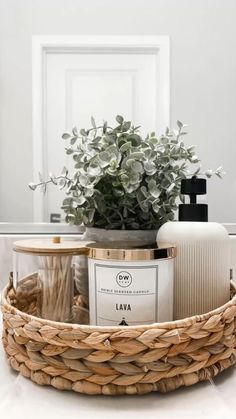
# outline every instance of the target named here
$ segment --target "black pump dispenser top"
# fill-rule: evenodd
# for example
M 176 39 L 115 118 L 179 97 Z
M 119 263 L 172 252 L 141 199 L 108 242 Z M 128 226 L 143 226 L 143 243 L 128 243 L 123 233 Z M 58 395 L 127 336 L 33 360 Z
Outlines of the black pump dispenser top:
M 181 184 L 181 194 L 185 195 L 189 195 L 190 199 L 190 204 L 179 204 L 179 221 L 189 221 L 208 222 L 208 208 L 207 204 L 197 204 L 197 195 L 201 195 L 206 194 L 206 179 L 202 178 L 198 178 L 195 176 L 189 179 L 182 179 Z

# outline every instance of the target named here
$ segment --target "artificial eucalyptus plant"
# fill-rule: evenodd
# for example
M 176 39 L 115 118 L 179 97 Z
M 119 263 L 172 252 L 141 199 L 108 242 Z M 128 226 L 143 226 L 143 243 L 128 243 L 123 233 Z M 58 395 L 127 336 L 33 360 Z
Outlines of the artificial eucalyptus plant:
M 45 190 L 48 183 L 53 183 L 61 189 L 65 188 L 67 196 L 63 202 L 62 207 L 66 215 L 65 219 L 67 223 L 111 229 L 157 229 L 165 222 L 174 219 L 174 212 L 177 208 L 177 200 L 180 196 L 180 185 L 181 179 L 189 175 L 188 168 L 188 163 L 198 163 L 199 159 L 196 155 L 194 146 L 186 147 L 182 139 L 186 132 L 184 132 L 185 125 L 177 121 L 178 129 L 173 131 L 167 128 L 165 134 L 159 137 L 153 132 L 142 138 L 138 127 L 133 126 L 130 121 L 125 121 L 123 116 L 116 116 L 117 125 L 114 129 L 104 122 L 102 126 L 97 126 L 93 117 L 91 119 L 91 128 L 87 130 L 81 128 L 79 132 L 75 126 L 71 132 L 64 133 L 62 137 L 70 145 L 66 147 L 66 154 L 73 156 L 75 171 L 71 177 L 65 167 L 59 176 L 50 174 L 48 180 L 44 180 L 40 174 L 40 183 L 30 183 L 29 187 L 34 191 L 39 185 Z M 201 174 L 211 177 L 214 173 L 221 178 L 223 168 L 219 167 L 216 171 L 208 170 Z M 198 167 L 193 174 L 200 174 L 200 167 Z

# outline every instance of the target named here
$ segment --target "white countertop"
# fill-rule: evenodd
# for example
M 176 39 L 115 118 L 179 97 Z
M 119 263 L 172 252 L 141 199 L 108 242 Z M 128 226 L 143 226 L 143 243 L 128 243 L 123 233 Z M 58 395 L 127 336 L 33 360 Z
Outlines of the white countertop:
M 117 397 L 101 396 L 91 396 L 70 392 L 63 392 L 50 387 L 41 387 L 11 370 L 6 360 L 2 345 L 0 351 L 0 419 L 50 419 L 73 418 L 90 419 L 94 416 L 98 419 L 123 419 L 137 419 L 147 417 L 147 419 L 202 419 L 236 419 L 236 410 L 234 404 L 236 392 L 236 368 L 232 367 L 215 378 L 213 382 L 202 382 L 188 388 L 181 388 L 171 393 L 163 394 L 155 393 L 139 396 L 121 396 Z

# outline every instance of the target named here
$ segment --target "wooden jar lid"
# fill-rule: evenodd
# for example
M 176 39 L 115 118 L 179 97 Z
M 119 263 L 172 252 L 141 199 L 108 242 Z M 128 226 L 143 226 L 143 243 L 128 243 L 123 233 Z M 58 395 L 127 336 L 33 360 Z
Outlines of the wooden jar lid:
M 32 239 L 17 241 L 13 243 L 13 250 L 17 252 L 23 253 L 38 254 L 45 254 L 49 255 L 52 254 L 64 254 L 79 255 L 88 253 L 88 248 L 85 246 L 90 242 L 62 239 L 59 237 L 54 237 L 51 239 Z

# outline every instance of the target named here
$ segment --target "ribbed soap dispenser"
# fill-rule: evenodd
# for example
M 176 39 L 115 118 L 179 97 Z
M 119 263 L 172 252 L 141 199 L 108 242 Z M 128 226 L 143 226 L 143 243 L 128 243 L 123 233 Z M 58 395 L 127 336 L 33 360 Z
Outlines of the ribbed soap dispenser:
M 177 245 L 177 256 L 175 260 L 174 273 L 174 319 L 179 319 L 208 312 L 226 303 L 230 297 L 230 240 L 226 229 L 220 224 L 213 222 L 208 222 L 208 208 L 207 204 L 197 203 L 197 195 L 206 194 L 206 179 L 194 176 L 189 179 L 183 179 L 181 183 L 181 194 L 190 196 L 190 203 L 179 205 L 179 221 L 169 222 L 165 223 L 159 230 L 157 236 L 157 242 L 167 242 Z

